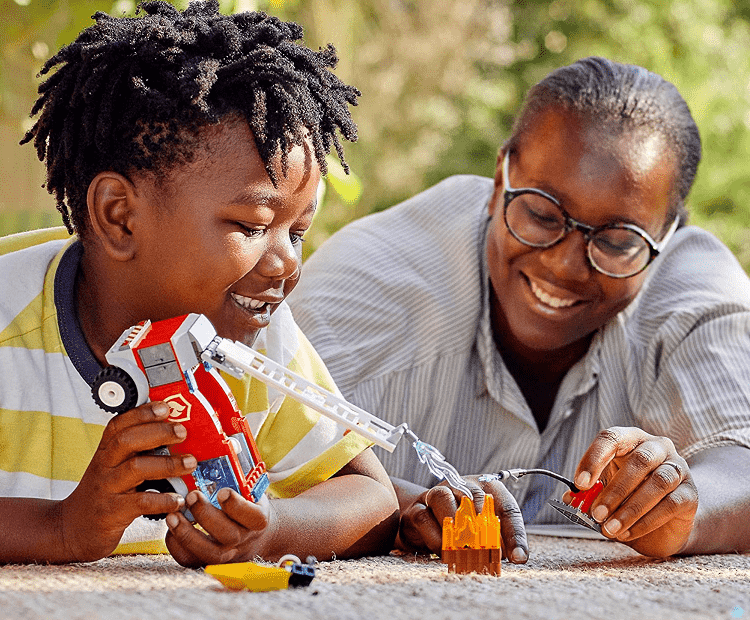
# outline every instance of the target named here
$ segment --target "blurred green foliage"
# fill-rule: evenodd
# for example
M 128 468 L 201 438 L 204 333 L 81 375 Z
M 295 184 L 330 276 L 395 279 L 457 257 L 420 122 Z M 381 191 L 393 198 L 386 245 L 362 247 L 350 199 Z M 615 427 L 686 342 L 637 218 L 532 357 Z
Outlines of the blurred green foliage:
M 359 127 L 360 142 L 345 146 L 348 161 L 357 177 L 348 178 L 332 165 L 324 205 L 309 236 L 308 253 L 348 220 L 392 205 L 453 173 L 493 175 L 497 150 L 508 135 L 512 120 L 528 88 L 555 68 L 591 54 L 645 66 L 673 82 L 686 99 L 701 130 L 705 154 L 689 202 L 693 222 L 716 233 L 731 247 L 746 269 L 750 269 L 750 183 L 747 163 L 750 141 L 750 0 L 565 0 L 512 2 L 505 0 L 223 0 L 223 11 L 262 9 L 305 26 L 305 42 L 315 48 L 332 41 L 341 55 L 337 75 L 361 89 L 363 95 L 354 115 Z M 109 4 L 91 0 L 0 0 L 0 15 L 5 26 L 0 34 L 0 121 L 22 135 L 34 97 L 35 75 L 44 59 L 88 25 L 94 10 L 132 14 L 136 5 L 129 0 Z M 2 149 L 19 148 L 14 144 L 2 144 Z

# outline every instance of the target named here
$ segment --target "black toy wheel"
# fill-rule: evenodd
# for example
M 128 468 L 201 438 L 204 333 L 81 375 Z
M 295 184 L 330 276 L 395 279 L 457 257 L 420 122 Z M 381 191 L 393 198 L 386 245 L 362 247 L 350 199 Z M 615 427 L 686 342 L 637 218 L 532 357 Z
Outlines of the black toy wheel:
M 123 413 L 135 407 L 138 400 L 138 394 L 135 382 L 123 369 L 115 366 L 111 366 L 103 368 L 96 377 L 92 387 L 92 395 L 97 405 L 107 412 L 116 414 Z
M 142 492 L 173 493 L 177 492 L 176 491 L 173 486 L 168 480 L 162 479 L 158 480 L 147 480 L 137 486 L 135 491 Z M 166 513 L 161 514 L 143 515 L 146 518 L 153 520 L 161 520 L 166 518 Z

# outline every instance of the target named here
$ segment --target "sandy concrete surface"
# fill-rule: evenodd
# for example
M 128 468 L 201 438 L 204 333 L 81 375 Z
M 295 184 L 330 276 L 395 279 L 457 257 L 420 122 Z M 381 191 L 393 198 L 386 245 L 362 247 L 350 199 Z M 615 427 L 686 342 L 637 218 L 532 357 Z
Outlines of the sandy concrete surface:
M 109 558 L 94 563 L 64 566 L 0 566 L 0 618 L 6 620 L 25 619 L 75 619 L 172 620 L 193 618 L 232 619 L 401 620 L 415 618 L 427 620 L 466 618 L 576 620 L 633 619 L 641 620 L 750 619 L 750 553 L 656 560 L 644 558 L 624 546 L 606 541 L 530 536 L 532 555 L 526 566 L 503 565 L 502 577 L 450 575 L 437 558 L 403 556 L 320 563 L 316 579 L 309 587 L 272 592 L 235 592 L 227 590 L 201 570 L 184 569 L 167 556 L 136 556 Z

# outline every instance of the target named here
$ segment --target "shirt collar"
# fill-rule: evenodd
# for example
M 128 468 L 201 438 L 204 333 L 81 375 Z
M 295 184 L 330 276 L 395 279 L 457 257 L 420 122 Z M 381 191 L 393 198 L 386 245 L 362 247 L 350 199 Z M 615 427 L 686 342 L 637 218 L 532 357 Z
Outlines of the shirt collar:
M 54 287 L 54 298 L 57 315 L 58 326 L 63 346 L 71 362 L 81 376 L 91 386 L 97 375 L 102 368 L 89 347 L 84 337 L 78 318 L 75 291 L 75 284 L 78 268 L 83 252 L 83 247 L 79 239 L 65 249 L 55 274 Z
M 497 350 L 493 337 L 490 314 L 490 287 L 487 251 L 489 217 L 485 225 L 483 251 L 480 262 L 482 289 L 482 305 L 477 333 L 476 346 L 482 370 L 478 375 L 477 396 L 487 393 L 504 408 L 523 419 L 527 418 L 535 424 L 530 409 Z M 549 427 L 559 415 L 555 412 L 562 407 L 564 412 L 569 408 L 568 403 L 574 398 L 590 391 L 597 384 L 599 374 L 602 333 L 605 327 L 595 333 L 587 353 L 568 373 L 563 381 L 555 408 L 551 414 Z

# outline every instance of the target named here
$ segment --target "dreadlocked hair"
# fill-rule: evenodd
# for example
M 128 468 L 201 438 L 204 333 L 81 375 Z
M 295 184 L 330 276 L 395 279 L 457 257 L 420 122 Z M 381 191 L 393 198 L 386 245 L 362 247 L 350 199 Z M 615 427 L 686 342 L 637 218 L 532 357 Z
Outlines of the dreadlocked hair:
M 283 175 L 287 173 L 287 152 L 309 138 L 322 175 L 327 173 L 325 158 L 333 145 L 345 170 L 349 171 L 336 130 L 353 143 L 358 133 L 347 104 L 356 105 L 359 90 L 340 81 L 331 71 L 339 61 L 333 45 L 314 51 L 297 42 L 303 36 L 303 27 L 260 12 L 220 15 L 218 1 L 192 2 L 182 13 L 166 2 L 159 0 L 140 3 L 135 18 L 113 17 L 98 11 L 93 17 L 96 23 L 82 32 L 77 39 L 46 62 L 40 76 L 59 68 L 39 86 L 39 96 L 30 115 L 42 114 L 20 143 L 33 142 L 40 160 L 47 164 L 47 190 L 54 195 L 67 230 L 80 235 L 87 229 L 87 192 L 90 182 L 101 171 L 109 170 L 126 175 L 136 171 L 148 171 L 163 180 L 169 171 L 192 160 L 200 141 L 199 130 L 234 114 L 247 121 L 271 182 L 279 182 L 271 160 L 280 152 Z

